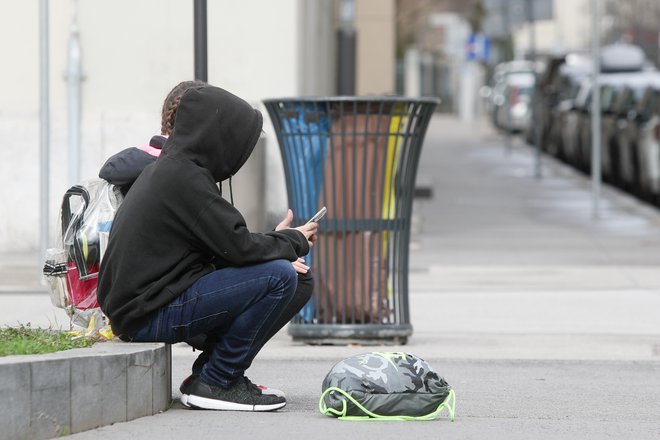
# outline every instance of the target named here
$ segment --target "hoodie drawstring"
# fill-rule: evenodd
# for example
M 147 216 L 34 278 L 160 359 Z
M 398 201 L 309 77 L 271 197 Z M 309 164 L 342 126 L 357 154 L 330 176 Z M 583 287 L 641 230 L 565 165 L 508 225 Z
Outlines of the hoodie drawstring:
M 234 204 L 233 199 L 232 179 L 232 178 L 230 175 L 229 182 L 230 197 L 230 201 L 233 207 Z

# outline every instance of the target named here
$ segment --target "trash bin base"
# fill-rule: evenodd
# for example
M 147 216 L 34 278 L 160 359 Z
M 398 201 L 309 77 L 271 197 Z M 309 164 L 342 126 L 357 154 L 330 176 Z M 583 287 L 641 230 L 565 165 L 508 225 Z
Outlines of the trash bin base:
M 365 345 L 405 345 L 409 336 L 412 336 L 412 324 L 387 325 L 369 324 L 365 325 L 355 324 L 329 324 L 325 325 L 319 324 L 303 324 L 289 323 L 288 332 L 294 341 L 301 342 L 313 345 L 348 345 L 352 344 Z

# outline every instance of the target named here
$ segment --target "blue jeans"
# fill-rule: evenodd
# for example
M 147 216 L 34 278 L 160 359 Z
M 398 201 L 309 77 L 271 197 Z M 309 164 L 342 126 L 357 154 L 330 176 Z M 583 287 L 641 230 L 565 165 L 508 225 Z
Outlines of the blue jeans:
M 265 343 L 304 305 L 311 295 L 311 288 L 302 295 L 297 295 L 298 277 L 290 262 L 285 260 L 276 260 L 252 266 L 222 268 L 199 279 L 180 296 L 148 317 L 148 321 L 143 328 L 132 334 L 123 336 L 134 342 L 159 342 L 174 343 L 189 340 L 201 336 L 209 343 L 204 347 L 206 358 L 201 368 L 200 376 L 203 381 L 213 385 L 226 387 L 242 376 Z

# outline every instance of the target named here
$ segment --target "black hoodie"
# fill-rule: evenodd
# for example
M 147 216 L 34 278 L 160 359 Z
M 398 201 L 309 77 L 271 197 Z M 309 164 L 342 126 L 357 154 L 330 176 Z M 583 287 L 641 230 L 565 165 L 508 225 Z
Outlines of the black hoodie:
M 220 88 L 204 86 L 187 90 L 180 100 L 173 131 L 156 162 L 146 167 L 134 184 L 116 214 L 99 273 L 98 298 L 101 309 L 107 315 L 116 334 L 126 334 L 139 330 L 145 323 L 145 317 L 180 295 L 199 278 L 219 268 L 230 266 L 242 266 L 278 259 L 293 260 L 308 253 L 308 243 L 303 234 L 294 229 L 262 234 L 249 232 L 241 214 L 221 196 L 217 183 L 234 175 L 248 159 L 257 142 L 262 126 L 262 115 L 243 100 Z

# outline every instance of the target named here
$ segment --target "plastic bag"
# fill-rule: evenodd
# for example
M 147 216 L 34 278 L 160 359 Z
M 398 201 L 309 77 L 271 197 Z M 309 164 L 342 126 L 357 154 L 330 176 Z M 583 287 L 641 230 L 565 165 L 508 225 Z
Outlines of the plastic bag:
M 69 298 L 69 293 L 67 281 L 67 276 L 68 270 L 66 264 L 66 255 L 64 249 L 47 249 L 47 255 L 43 271 L 43 275 L 47 285 L 50 295 L 51 303 L 56 307 L 65 309 L 70 305 Z
M 43 274 L 49 288 L 52 303 L 57 307 L 64 308 L 70 316 L 73 325 L 86 329 L 86 333 L 107 333 L 103 328 L 108 326 L 107 321 L 98 307 L 97 296 L 97 285 L 99 269 L 115 214 L 123 198 L 119 188 L 101 179 L 93 179 L 71 187 L 63 196 L 60 214 L 60 228 L 61 234 L 58 238 L 56 247 L 48 250 L 44 267 Z

